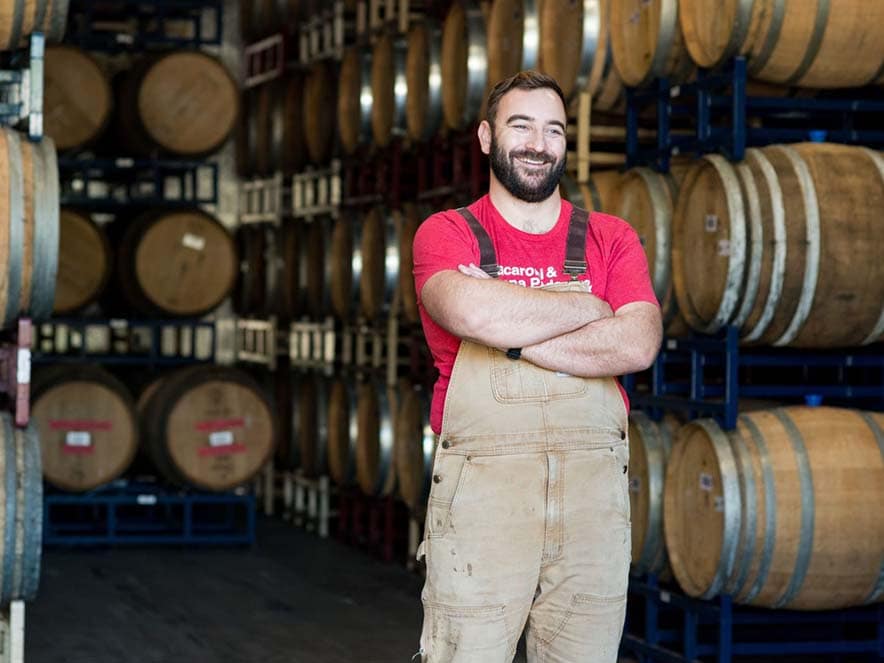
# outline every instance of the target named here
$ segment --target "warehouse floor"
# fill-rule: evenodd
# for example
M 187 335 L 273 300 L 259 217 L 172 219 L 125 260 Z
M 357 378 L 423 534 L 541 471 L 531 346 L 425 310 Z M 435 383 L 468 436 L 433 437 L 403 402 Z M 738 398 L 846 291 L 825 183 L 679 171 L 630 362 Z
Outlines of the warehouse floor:
M 293 529 L 276 520 L 259 520 L 258 545 L 253 549 L 179 549 L 45 550 L 38 600 L 26 607 L 26 663 L 354 663 L 408 662 L 417 649 L 421 617 L 419 597 L 422 579 L 396 564 L 384 564 L 355 549 Z

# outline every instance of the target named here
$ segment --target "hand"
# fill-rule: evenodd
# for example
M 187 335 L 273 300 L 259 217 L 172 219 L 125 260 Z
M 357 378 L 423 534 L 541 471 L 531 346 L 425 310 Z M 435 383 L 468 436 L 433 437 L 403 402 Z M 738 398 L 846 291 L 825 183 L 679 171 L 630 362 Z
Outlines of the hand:
M 479 267 L 472 263 L 467 266 L 463 265 L 458 265 L 458 270 L 463 274 L 474 278 L 483 279 L 491 279 L 492 277 Z

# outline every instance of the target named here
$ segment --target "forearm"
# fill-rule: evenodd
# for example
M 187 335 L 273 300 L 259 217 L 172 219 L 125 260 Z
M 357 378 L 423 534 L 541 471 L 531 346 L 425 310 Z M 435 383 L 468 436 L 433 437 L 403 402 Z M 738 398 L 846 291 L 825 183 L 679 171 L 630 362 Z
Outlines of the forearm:
M 595 321 L 579 329 L 522 349 L 522 358 L 546 369 L 591 378 L 618 376 L 643 370 L 652 364 L 659 349 L 662 335 L 659 312 L 654 313 L 650 307 L 639 315 L 617 315 Z
M 583 292 L 559 292 L 528 288 L 496 280 L 472 278 L 448 271 L 443 278 L 435 277 L 424 286 L 424 304 L 428 313 L 440 325 L 459 337 L 492 347 L 521 347 L 539 343 L 579 329 L 590 323 L 612 314 L 608 304 L 594 295 Z

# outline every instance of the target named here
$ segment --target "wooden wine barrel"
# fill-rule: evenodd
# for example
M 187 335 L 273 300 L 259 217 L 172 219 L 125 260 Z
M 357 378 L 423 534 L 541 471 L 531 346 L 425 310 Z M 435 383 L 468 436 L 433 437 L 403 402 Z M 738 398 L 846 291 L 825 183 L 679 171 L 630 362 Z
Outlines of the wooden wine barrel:
M 403 317 L 409 322 L 415 324 L 420 323 L 420 318 L 413 272 L 413 243 L 419 224 L 432 213 L 428 207 L 417 204 L 404 204 L 402 212 L 402 222 L 399 245 L 399 276 L 398 285 L 400 296 L 400 311 Z
M 836 5 L 824 0 L 809 3 L 769 2 L 710 3 L 699 0 L 679 0 L 679 19 L 687 48 L 693 60 L 703 67 L 713 68 L 737 54 L 746 55 L 749 74 L 758 79 L 779 84 L 818 88 L 858 87 L 874 83 L 884 72 L 884 5 L 856 0 L 843 0 Z
M 217 366 L 199 366 L 178 371 L 162 381 L 147 398 L 141 413 L 141 424 L 145 448 L 159 471 L 172 482 L 217 491 L 229 490 L 246 483 L 258 473 L 273 455 L 276 437 L 272 406 L 255 381 L 241 370 Z
M 63 39 L 66 26 L 69 0 L 7 0 L 0 8 L 0 51 L 14 50 L 27 46 L 30 35 L 34 32 L 43 32 L 48 43 L 58 43 Z
M 51 316 L 55 295 L 59 234 L 59 199 L 57 161 L 53 143 L 48 137 L 36 144 L 20 139 L 18 132 L 5 129 L 0 132 L 0 186 L 5 192 L 5 203 L 0 206 L 0 263 L 5 271 L 5 279 L 0 280 L 0 327 L 6 327 L 21 315 L 27 315 L 35 321 L 42 321 Z
M 356 463 L 358 431 L 358 418 L 356 385 L 347 379 L 335 379 L 330 386 L 328 402 L 327 437 L 328 468 L 331 479 L 339 485 L 346 486 L 352 485 L 356 480 Z
M 593 171 L 588 182 L 580 184 L 569 175 L 563 175 L 561 182 L 561 193 L 571 203 L 589 211 L 598 211 L 609 214 L 617 214 L 620 194 L 619 190 L 622 176 L 619 171 Z
M 2 579 L 0 591 L 0 605 L 6 606 L 13 600 L 34 600 L 39 585 L 43 522 L 43 484 L 41 474 L 40 439 L 36 428 L 33 423 L 24 429 L 16 428 L 11 416 L 5 412 L 0 415 L 0 435 L 2 439 L 0 446 L 0 499 L 5 507 L 0 512 L 0 572 Z
M 610 0 L 585 0 L 581 2 L 542 2 L 540 21 L 540 54 L 541 69 L 556 79 L 568 99 L 583 89 L 592 95 L 594 109 L 611 111 L 622 107 L 625 93 L 622 82 L 614 66 L 608 23 Z
M 357 421 L 358 425 L 356 445 L 356 479 L 361 491 L 370 496 L 390 496 L 395 490 L 396 475 L 394 466 L 395 436 L 396 389 L 384 386 L 383 381 L 376 380 L 359 384 L 357 388 Z
M 400 274 L 399 247 L 400 242 L 398 230 L 402 223 L 402 211 L 391 210 L 377 205 L 368 211 L 361 221 L 360 255 L 361 269 L 358 286 L 360 306 L 360 313 L 368 319 L 373 320 L 392 307 Z
M 122 292 L 128 304 L 144 315 L 200 316 L 217 307 L 232 290 L 236 280 L 238 265 L 237 249 L 231 234 L 215 219 L 202 211 L 191 209 L 148 213 L 133 221 L 126 230 L 117 252 L 117 271 Z
M 358 313 L 360 305 L 360 287 L 363 275 L 362 237 L 363 228 L 358 219 L 343 213 L 335 222 L 330 238 L 330 252 L 326 258 L 333 266 L 330 275 L 331 279 L 329 283 L 331 308 L 336 317 L 347 319 Z
M 657 423 L 640 411 L 632 411 L 629 416 L 629 489 L 632 526 L 632 567 L 639 574 L 652 573 L 659 576 L 666 573 L 669 567 L 663 534 L 663 496 L 665 472 L 672 445 L 672 441 L 679 424 L 673 417 Z
M 347 154 L 352 154 L 371 140 L 373 95 L 372 80 L 372 54 L 358 45 L 348 47 L 344 52 L 339 69 L 337 100 L 337 115 L 338 133 L 343 151 Z
M 79 365 L 75 366 L 57 366 L 34 372 L 31 416 L 41 441 L 43 474 L 46 480 L 61 489 L 80 492 L 90 490 L 108 483 L 123 474 L 133 461 L 138 447 L 138 424 L 133 400 L 124 384 L 98 366 Z
M 486 22 L 478 0 L 455 0 L 448 11 L 442 30 L 441 65 L 442 87 L 442 107 L 444 120 L 448 127 L 455 130 L 463 129 L 478 119 L 483 104 L 487 81 L 486 50 Z
M 103 229 L 86 214 L 63 207 L 60 213 L 60 235 L 57 271 L 53 312 L 60 315 L 69 314 L 87 306 L 98 298 L 106 286 L 112 270 L 113 260 L 109 243 Z
M 266 309 L 267 257 L 269 234 L 264 224 L 245 224 L 237 228 L 235 238 L 239 259 L 239 269 L 232 299 L 235 312 L 242 316 L 259 316 Z
M 44 69 L 44 134 L 52 138 L 58 150 L 74 149 L 90 144 L 98 138 L 108 125 L 113 107 L 113 95 L 108 78 L 96 60 L 86 52 L 71 46 L 51 46 L 45 50 Z
M 622 80 L 629 86 L 641 86 L 658 77 L 666 77 L 673 83 L 684 82 L 692 75 L 695 69 L 687 51 L 679 22 L 679 0 L 618 0 L 610 5 L 609 28 L 614 64 Z
M 297 227 L 292 223 L 285 223 L 280 226 L 272 229 L 272 248 L 270 252 L 271 262 L 268 268 L 266 305 L 265 312 L 287 322 L 299 313 L 299 248 L 300 239 Z
M 488 80 L 490 85 L 524 70 L 536 69 L 538 63 L 540 35 L 540 17 L 538 13 L 536 0 L 496 0 L 491 5 L 487 28 L 487 54 Z
M 690 595 L 709 598 L 726 591 L 736 602 L 765 607 L 804 610 L 837 609 L 881 600 L 884 588 L 880 581 L 884 548 L 884 522 L 879 514 L 884 499 L 884 415 L 826 407 L 814 408 L 795 406 L 740 415 L 736 431 L 725 435 L 713 420 L 697 420 L 680 429 L 667 468 L 664 501 L 665 539 L 673 571 L 681 587 Z
M 884 210 L 884 160 L 880 153 L 857 147 L 812 143 L 748 150 L 746 163 L 735 166 L 715 154 L 704 157 L 686 177 L 674 216 L 673 241 L 673 279 L 679 306 L 692 328 L 712 332 L 727 324 L 738 326 L 747 342 L 804 347 L 841 347 L 876 342 L 884 333 L 884 265 L 876 256 L 877 219 Z M 862 269 L 844 269 L 844 264 L 863 265 Z
M 333 312 L 332 299 L 332 286 L 341 276 L 337 271 L 338 266 L 346 271 L 347 265 L 336 262 L 334 257 L 347 249 L 332 244 L 332 233 L 329 227 L 331 219 L 316 219 L 305 225 L 299 260 L 299 293 L 300 311 L 315 319 L 323 318 Z
M 400 495 L 410 511 L 420 514 L 425 510 L 430 490 L 435 442 L 436 437 L 429 424 L 430 407 L 430 395 L 414 386 L 402 390 L 397 410 L 395 436 L 395 460 L 397 480 Z
M 412 24 L 407 36 L 406 67 L 406 125 L 408 136 L 415 141 L 427 141 L 435 135 L 442 123 L 442 90 L 441 47 L 442 33 L 441 26 L 431 18 L 426 18 Z
M 289 176 L 303 169 L 306 162 L 307 152 L 304 131 L 302 95 L 303 77 L 298 74 L 288 74 L 284 78 L 257 86 L 252 92 L 254 96 L 250 102 L 246 133 L 249 153 L 247 159 L 251 167 L 251 174 L 269 176 L 279 172 Z
M 406 65 L 407 45 L 405 39 L 384 34 L 375 43 L 371 58 L 371 73 L 370 77 L 372 102 L 370 115 L 372 135 L 375 144 L 380 147 L 387 147 L 393 139 L 404 136 L 406 132 L 406 109 L 407 87 Z
M 326 474 L 329 470 L 328 443 L 329 391 L 330 387 L 329 380 L 323 375 L 316 373 L 298 374 L 293 392 L 292 446 L 297 457 L 297 466 L 306 477 L 316 477 Z
M 307 74 L 304 85 L 303 100 L 303 108 L 304 130 L 309 160 L 315 164 L 326 164 L 333 153 L 336 126 L 334 109 L 337 105 L 337 77 L 334 63 L 321 61 L 312 65 Z
M 136 153 L 147 155 L 159 150 L 185 156 L 200 156 L 209 154 L 220 148 L 236 126 L 240 102 L 237 84 L 219 60 L 198 51 L 175 51 L 158 56 L 151 56 L 137 63 L 123 78 L 118 90 L 117 101 L 120 139 Z

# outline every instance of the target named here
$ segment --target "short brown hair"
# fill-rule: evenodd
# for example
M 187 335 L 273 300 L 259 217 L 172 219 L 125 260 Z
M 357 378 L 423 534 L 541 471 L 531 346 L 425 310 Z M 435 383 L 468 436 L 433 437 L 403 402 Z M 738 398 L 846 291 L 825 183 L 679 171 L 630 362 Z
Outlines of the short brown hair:
M 561 100 L 563 105 L 567 110 L 567 101 L 557 81 L 552 76 L 533 70 L 525 70 L 498 82 L 491 90 L 488 96 L 487 102 L 486 119 L 493 127 L 499 103 L 503 96 L 514 89 L 531 90 L 544 88 L 553 90 Z

